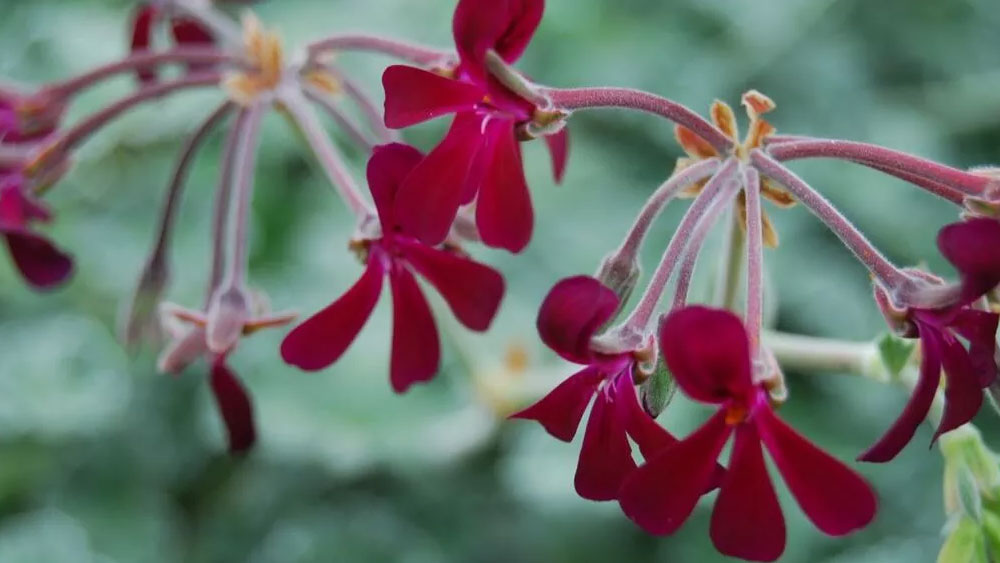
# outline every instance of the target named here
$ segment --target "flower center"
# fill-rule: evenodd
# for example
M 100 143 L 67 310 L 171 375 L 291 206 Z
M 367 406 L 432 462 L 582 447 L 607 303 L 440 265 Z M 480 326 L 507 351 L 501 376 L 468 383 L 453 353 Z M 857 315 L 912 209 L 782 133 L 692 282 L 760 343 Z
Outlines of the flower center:
M 734 426 L 745 422 L 749 417 L 750 412 L 746 405 L 739 403 L 734 403 L 726 406 L 725 419 L 726 424 L 730 426 Z
M 244 106 L 252 105 L 261 94 L 272 91 L 280 83 L 284 69 L 283 50 L 280 38 L 274 32 L 265 30 L 258 19 L 253 14 L 247 14 L 243 21 L 244 54 L 250 63 L 251 70 L 230 73 L 223 82 L 223 87 L 234 101 Z

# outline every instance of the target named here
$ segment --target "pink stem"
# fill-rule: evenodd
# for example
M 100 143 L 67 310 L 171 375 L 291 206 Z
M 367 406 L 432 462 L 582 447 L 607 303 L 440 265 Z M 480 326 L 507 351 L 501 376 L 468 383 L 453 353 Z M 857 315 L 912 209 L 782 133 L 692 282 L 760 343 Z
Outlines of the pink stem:
M 867 166 L 880 167 L 890 174 L 898 170 L 936 182 L 962 194 L 979 196 L 992 181 L 988 178 L 973 174 L 905 153 L 866 143 L 839 140 L 817 139 L 808 139 L 769 144 L 766 151 L 778 161 L 817 157 L 833 158 L 853 161 Z
M 964 204 L 965 196 L 947 185 L 912 173 L 908 171 L 874 164 L 858 163 L 869 167 L 895 177 L 922 188 L 933 194 L 960 206 Z
M 763 228 L 760 189 L 760 175 L 756 169 L 749 168 L 745 171 L 744 190 L 746 201 L 747 261 L 747 274 L 745 323 L 750 341 L 752 358 L 758 357 L 763 320 Z
M 455 59 L 455 55 L 451 52 L 412 44 L 392 39 L 363 34 L 344 34 L 333 36 L 313 42 L 308 47 L 310 58 L 314 58 L 328 51 L 364 51 L 375 52 L 413 63 L 420 66 L 433 66 L 443 64 Z
M 371 97 L 352 80 L 340 73 L 340 80 L 348 97 L 352 99 L 361 111 L 373 131 L 382 143 L 391 143 L 399 140 L 399 133 L 385 126 L 382 109 L 378 107 Z
M 658 115 L 687 128 L 710 144 L 721 154 L 727 154 L 733 149 L 733 141 L 711 123 L 685 106 L 671 100 L 639 90 L 609 87 L 566 89 L 542 88 L 541 93 L 549 97 L 552 103 L 558 108 L 566 110 L 607 107 L 629 108 L 644 111 Z
M 684 254 L 678 275 L 673 304 L 673 308 L 683 307 L 686 303 L 690 286 L 699 255 L 708 234 L 717 223 L 719 218 L 738 192 L 740 184 L 732 181 L 728 186 L 712 204 L 701 219 L 692 233 Z
M 315 103 L 322 108 L 355 143 L 370 153 L 375 145 L 361 129 L 359 125 L 348 115 L 344 113 L 331 97 L 313 88 L 306 86 L 303 90 L 307 98 Z
M 243 132 L 232 162 L 232 194 L 236 205 L 233 219 L 234 223 L 232 231 L 233 240 L 231 242 L 233 250 L 226 284 L 231 288 L 243 289 L 249 262 L 249 230 L 252 198 L 254 189 L 254 172 L 259 141 L 259 133 L 264 108 L 262 102 L 257 102 L 247 110 Z
M 853 224 L 848 221 L 828 200 L 776 160 L 758 149 L 751 152 L 751 162 L 762 174 L 776 181 L 787 189 L 804 205 L 831 229 L 877 279 L 890 289 L 898 290 L 907 286 L 911 279 L 886 259 Z
M 223 281 L 227 258 L 226 253 L 227 229 L 231 199 L 236 154 L 239 149 L 241 140 L 246 134 L 249 110 L 241 109 L 226 138 L 221 161 L 219 179 L 216 190 L 211 228 L 212 251 L 208 284 L 205 299 L 205 309 L 207 310 L 212 297 Z

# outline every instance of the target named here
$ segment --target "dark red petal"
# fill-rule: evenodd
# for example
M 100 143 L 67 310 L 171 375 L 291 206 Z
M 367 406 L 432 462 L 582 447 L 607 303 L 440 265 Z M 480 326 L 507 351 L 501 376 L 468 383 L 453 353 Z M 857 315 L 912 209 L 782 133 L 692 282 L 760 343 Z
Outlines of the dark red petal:
M 660 535 L 670 534 L 678 530 L 694 509 L 700 497 L 709 487 L 717 466 L 716 460 L 732 430 L 725 422 L 725 411 L 720 410 L 692 434 L 672 447 L 665 449 L 630 474 L 625 480 L 619 492 L 619 502 L 625 514 L 648 533 Z
M 256 441 L 256 432 L 252 405 L 251 400 L 238 378 L 225 364 L 221 358 L 213 362 L 211 377 L 211 387 L 221 416 L 227 430 L 230 451 L 234 453 L 241 453 L 250 449 Z
M 565 172 L 569 149 L 569 141 L 568 128 L 564 127 L 560 131 L 552 135 L 545 136 L 545 141 L 551 157 L 553 168 L 553 173 L 556 183 L 561 183 Z
M 689 306 L 675 311 L 661 320 L 659 330 L 659 345 L 666 362 L 681 389 L 692 399 L 709 403 L 718 403 L 728 398 L 745 394 L 752 388 L 748 337 L 741 320 L 731 312 L 698 306 Z
M 396 230 L 394 206 L 397 192 L 408 175 L 420 162 L 424 158 L 421 152 L 408 145 L 400 143 L 392 143 L 375 147 L 367 165 L 367 179 L 370 191 L 373 197 L 384 233 L 392 233 Z
M 638 401 L 638 395 L 634 387 L 628 392 L 624 392 L 621 398 L 627 415 L 627 430 L 629 435 L 637 445 L 644 458 L 648 460 L 661 451 L 678 443 L 678 440 L 647 414 Z
M 457 49 L 465 70 L 480 80 L 485 78 L 485 54 L 488 49 L 494 49 L 506 61 L 513 62 L 519 58 L 530 41 L 541 20 L 544 9 L 544 0 L 461 0 L 456 8 L 453 24 L 453 31 Z
M 281 344 L 281 353 L 285 362 L 307 371 L 321 370 L 335 362 L 346 351 L 368 319 L 378 300 L 381 291 L 385 269 L 378 254 L 369 258 L 368 264 L 361 278 L 341 297 L 290 332 Z
M 724 479 L 712 513 L 710 533 L 714 545 L 723 554 L 748 560 L 763 561 L 773 561 L 780 557 L 785 547 L 786 533 L 783 515 L 765 464 L 757 430 L 753 424 L 742 424 L 737 431 L 728 471 Z
M 212 44 L 215 40 L 210 30 L 196 21 L 188 18 L 178 17 L 171 20 L 171 32 L 176 42 L 181 45 L 199 45 Z
M 139 5 L 133 15 L 132 24 L 132 34 L 130 44 L 131 53 L 150 49 L 154 27 L 160 15 L 159 9 L 155 5 L 143 3 Z M 140 68 L 135 71 L 140 82 L 147 83 L 156 80 L 156 73 L 154 68 Z
M 938 245 L 941 252 L 958 270 L 962 279 L 962 291 L 964 300 L 974 300 L 997 286 L 1000 280 L 1000 222 L 990 218 L 979 218 L 948 225 L 940 230 L 938 237 Z
M 473 163 L 483 144 L 482 127 L 482 118 L 471 112 L 457 114 L 444 139 L 414 169 L 398 191 L 395 206 L 397 220 L 404 228 L 406 232 L 431 245 L 439 244 L 447 237 L 463 197 Z
M 950 326 L 969 342 L 969 359 L 982 387 L 990 385 L 998 376 L 998 367 L 995 359 L 996 343 L 996 336 L 1000 314 L 970 309 L 962 309 L 952 322 Z
M 493 147 L 493 159 L 486 171 L 485 177 L 479 192 L 476 209 L 476 222 L 482 241 L 488 246 L 505 249 L 515 253 L 524 249 L 530 241 L 533 228 L 533 213 L 530 196 L 523 169 L 520 147 L 514 133 L 512 121 L 494 120 L 489 124 Z
M 25 229 L 3 231 L 12 259 L 25 281 L 37 289 L 51 289 L 65 281 L 69 278 L 73 270 L 73 264 L 72 259 L 57 248 L 47 239 L 42 236 Z
M 399 241 L 406 250 L 406 260 L 438 290 L 460 322 L 469 329 L 476 331 L 484 331 L 488 329 L 496 314 L 504 294 L 504 280 L 500 273 L 490 267 L 452 253 L 426 246 L 419 243 Z
M 589 363 L 591 359 L 590 342 L 596 331 L 609 320 L 618 308 L 619 300 L 616 294 L 597 280 L 589 276 L 576 276 L 561 280 L 549 291 L 540 308 L 536 325 L 542 341 L 550 348 L 569 361 L 582 364 Z
M 499 38 L 495 43 L 494 48 L 506 62 L 513 62 L 520 58 L 529 43 L 541 21 L 544 12 L 545 0 L 508 0 L 508 25 Z
M 818 529 L 829 535 L 838 536 L 844 535 L 867 526 L 874 518 L 877 508 L 877 499 L 869 484 L 857 473 L 810 442 L 778 418 L 767 406 L 755 412 L 754 417 L 762 438 L 771 456 L 790 490 L 805 513 Z
M 535 404 L 511 416 L 511 418 L 534 420 L 540 423 L 550 435 L 567 443 L 573 439 L 586 408 L 604 376 L 597 367 L 589 366 L 565 380 Z
M 382 81 L 385 92 L 385 125 L 391 128 L 404 128 L 442 115 L 470 110 L 483 100 L 485 93 L 484 89 L 476 85 L 451 79 L 420 69 L 403 65 L 392 65 L 383 72 Z
M 600 501 L 616 499 L 622 483 L 627 475 L 637 468 L 631 456 L 631 447 L 627 439 L 625 411 L 619 399 L 623 393 L 631 392 L 631 377 L 626 373 L 625 376 L 619 376 L 599 391 L 592 407 L 584 437 L 574 481 L 576 492 L 585 499 Z
M 886 462 L 892 460 L 910 441 L 929 410 L 940 382 L 942 345 L 937 330 L 922 324 L 920 331 L 922 358 L 919 379 L 908 402 L 900 416 L 880 439 L 857 459 L 860 461 L 873 462 Z
M 949 336 L 942 343 L 942 362 L 945 374 L 945 403 L 942 418 L 934 436 L 935 440 L 942 434 L 969 422 L 978 412 L 983 402 L 983 390 L 980 379 L 973 366 L 968 353 L 957 340 Z
M 396 264 L 393 268 L 390 278 L 393 304 L 393 325 L 392 348 L 390 364 L 390 378 L 393 389 L 398 393 L 404 393 L 412 384 L 431 380 L 439 369 L 440 345 L 437 331 L 431 311 L 412 273 L 401 264 Z

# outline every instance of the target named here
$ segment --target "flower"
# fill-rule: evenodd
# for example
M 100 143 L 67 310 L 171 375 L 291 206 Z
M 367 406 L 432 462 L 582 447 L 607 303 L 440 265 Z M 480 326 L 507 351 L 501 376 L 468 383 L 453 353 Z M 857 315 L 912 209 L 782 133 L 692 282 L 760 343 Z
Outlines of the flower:
M 973 304 L 1000 283 L 1000 223 L 990 218 L 978 218 L 945 226 L 938 234 L 938 248 L 960 274 L 959 297 L 954 304 L 934 309 L 910 308 L 906 313 L 910 336 L 920 338 L 922 357 L 918 382 L 909 401 L 899 418 L 879 440 L 858 458 L 863 461 L 882 462 L 891 460 L 909 443 L 921 421 L 926 417 L 939 386 L 943 366 L 946 384 L 944 413 L 933 439 L 970 421 L 978 411 L 983 401 L 983 390 L 997 379 L 997 366 L 994 360 L 999 314 L 971 308 Z M 962 337 L 969 342 L 968 351 L 957 338 Z
M 567 442 L 573 439 L 588 404 L 594 399 L 581 450 L 575 477 L 575 488 L 580 496 L 592 500 L 612 500 L 617 498 L 620 487 L 626 476 L 636 468 L 628 438 L 636 442 L 645 457 L 677 441 L 644 412 L 639 404 L 632 377 L 636 364 L 636 354 L 632 352 L 610 355 L 594 353 L 590 348 L 591 337 L 618 311 L 619 300 L 613 291 L 590 276 L 576 276 L 559 281 L 550 291 L 540 309 L 537 326 L 543 342 L 564 358 L 585 367 L 564 381 L 538 402 L 511 417 L 538 421 L 554 438 Z
M 625 514 L 651 534 L 671 534 L 688 518 L 713 475 L 716 460 L 731 435 L 736 434 L 730 462 L 714 505 L 710 534 L 715 547 L 724 554 L 753 560 L 772 561 L 780 557 L 785 545 L 784 519 L 763 459 L 762 442 L 806 516 L 824 533 L 840 536 L 864 527 L 874 518 L 877 503 L 873 491 L 859 475 L 806 440 L 773 413 L 766 390 L 753 382 L 748 335 L 739 318 L 729 312 L 694 306 L 676 310 L 660 322 L 659 340 L 662 353 L 680 388 L 693 400 L 719 406 L 717 412 L 697 430 L 673 446 L 661 450 L 627 477 L 618 497 Z
M 165 14 L 160 6 L 154 2 L 143 2 L 138 5 L 133 15 L 130 51 L 134 53 L 149 50 L 152 46 L 153 37 Z M 174 40 L 178 45 L 187 46 L 210 45 L 214 43 L 214 37 L 211 31 L 195 20 L 182 16 L 174 16 L 169 19 L 170 32 Z M 136 74 L 140 82 L 144 84 L 152 83 L 157 80 L 157 73 L 155 69 L 150 67 L 136 69 Z M 192 65 L 192 69 L 204 68 L 204 65 Z
M 65 281 L 72 274 L 73 264 L 71 258 L 61 251 L 48 239 L 32 229 L 33 224 L 39 222 L 49 222 L 52 216 L 49 210 L 27 192 L 22 178 L 19 173 L 11 173 L 0 170 L 0 234 L 4 237 L 11 257 L 25 281 L 37 289 L 50 289 Z
M 367 171 L 369 186 L 378 212 L 381 234 L 355 243 L 366 261 L 366 268 L 360 279 L 344 295 L 293 330 L 282 343 L 281 352 L 286 362 L 308 371 L 320 370 L 335 362 L 346 350 L 360 331 L 377 303 L 385 278 L 389 277 L 393 306 L 393 328 L 390 379 L 395 392 L 402 393 L 415 383 L 430 380 L 438 370 L 440 357 L 438 333 L 429 307 L 413 273 L 418 273 L 439 291 L 459 321 L 471 330 L 486 331 L 497 311 L 504 292 L 504 281 L 498 271 L 452 252 L 424 245 L 405 227 L 404 215 L 417 212 L 396 205 L 397 192 L 413 169 L 421 162 L 423 155 L 411 146 L 395 143 L 377 147 L 369 161 Z
M 434 245 L 445 239 L 460 206 L 476 201 L 476 221 L 483 243 L 518 253 L 529 243 L 533 227 L 533 212 L 524 172 L 517 132 L 519 125 L 532 119 L 536 110 L 533 104 L 501 85 L 487 70 L 487 52 L 493 50 L 508 63 L 516 61 L 525 49 L 540 21 L 544 8 L 544 0 L 460 0 L 455 12 L 453 30 L 460 61 L 448 76 L 402 65 L 389 66 L 383 75 L 385 91 L 385 122 L 388 127 L 401 128 L 454 112 L 455 117 L 447 134 L 400 188 L 397 204 L 400 208 L 419 210 L 406 216 L 404 224 L 418 239 Z M 569 147 L 566 131 L 545 137 L 553 159 L 555 178 L 561 180 Z
M 10 92 L 0 92 L 0 144 L 18 144 L 39 140 L 52 134 L 57 128 L 65 110 L 65 101 L 43 91 L 35 94 L 17 94 Z

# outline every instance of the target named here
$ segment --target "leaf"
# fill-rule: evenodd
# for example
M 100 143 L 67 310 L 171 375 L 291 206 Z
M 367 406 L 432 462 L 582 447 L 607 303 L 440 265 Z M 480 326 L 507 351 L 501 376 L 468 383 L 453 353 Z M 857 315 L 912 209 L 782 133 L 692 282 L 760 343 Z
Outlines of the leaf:
M 983 532 L 977 523 L 970 518 L 962 518 L 948 536 L 938 556 L 937 563 L 989 563 L 986 552 Z
M 909 340 L 903 339 L 891 334 L 885 334 L 878 342 L 878 348 L 882 362 L 893 378 L 897 378 L 909 360 L 915 348 L 915 343 Z

